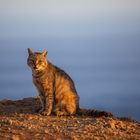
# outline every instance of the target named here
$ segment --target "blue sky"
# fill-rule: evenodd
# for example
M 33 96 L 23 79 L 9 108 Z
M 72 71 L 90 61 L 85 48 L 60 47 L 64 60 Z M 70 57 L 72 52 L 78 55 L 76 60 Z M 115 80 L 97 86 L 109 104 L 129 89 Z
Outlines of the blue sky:
M 0 39 L 16 38 L 42 38 L 53 37 L 57 38 L 62 37 L 82 37 L 86 38 L 86 37 L 90 38 L 100 36 L 112 35 L 135 34 L 140 34 L 140 1 L 138 0 L 58 0 L 0 0 Z

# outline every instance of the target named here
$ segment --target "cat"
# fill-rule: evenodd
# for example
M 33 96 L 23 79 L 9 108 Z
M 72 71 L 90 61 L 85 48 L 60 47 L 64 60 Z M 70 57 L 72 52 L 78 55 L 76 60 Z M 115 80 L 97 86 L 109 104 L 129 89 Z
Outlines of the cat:
M 37 88 L 39 94 L 42 107 L 42 108 L 39 112 L 45 115 L 51 115 L 52 112 L 55 112 L 58 116 L 67 115 L 72 115 L 76 114 L 77 110 L 79 107 L 79 98 L 73 81 L 68 74 L 67 75 L 64 71 L 50 63 L 46 58 L 46 57 L 48 53 L 49 52 L 45 51 L 42 53 L 34 52 L 30 49 L 28 49 L 29 56 L 27 62 L 30 67 L 32 70 L 33 82 Z
M 73 81 L 69 75 L 61 69 L 49 62 L 46 58 L 48 51 L 43 51 L 42 53 L 38 52 L 34 52 L 32 49 L 28 48 L 28 53 L 29 55 L 27 61 L 28 66 L 31 68 L 32 72 L 33 82 L 39 93 L 40 100 L 41 104 L 41 108 L 38 112 L 42 114 L 48 116 L 54 113 L 58 116 L 63 116 L 79 114 L 97 116 L 103 115 L 105 116 L 109 116 L 112 114 L 107 112 L 94 110 L 80 109 L 79 106 L 79 97 L 76 90 L 75 85 Z

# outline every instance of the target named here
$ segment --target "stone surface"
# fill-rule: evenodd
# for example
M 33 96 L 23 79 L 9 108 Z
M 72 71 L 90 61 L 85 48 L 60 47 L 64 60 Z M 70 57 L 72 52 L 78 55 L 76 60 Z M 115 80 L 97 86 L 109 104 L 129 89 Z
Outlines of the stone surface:
M 32 140 L 30 139 L 39 140 L 123 140 L 125 139 L 130 140 L 128 139 L 139 140 L 140 138 L 140 123 L 131 119 L 127 118 L 107 117 L 103 117 L 79 116 L 74 116 L 70 117 L 70 116 L 65 117 L 49 116 L 43 116 L 35 112 L 39 107 L 39 102 L 38 98 L 27 98 L 22 100 L 16 101 L 6 100 L 0 101 L 0 140 Z

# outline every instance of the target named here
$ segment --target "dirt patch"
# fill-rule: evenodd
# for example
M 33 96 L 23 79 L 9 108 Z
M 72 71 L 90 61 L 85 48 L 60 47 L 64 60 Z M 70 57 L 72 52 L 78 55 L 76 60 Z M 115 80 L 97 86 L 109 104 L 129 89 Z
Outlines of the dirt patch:
M 128 118 L 106 117 L 98 117 L 78 116 L 74 116 L 70 117 L 70 116 L 65 117 L 49 116 L 50 117 L 39 115 L 35 110 L 39 108 L 39 102 L 38 98 L 27 98 L 22 100 L 16 101 L 6 100 L 0 101 L 0 140 L 32 140 L 30 139 L 37 140 L 126 140 L 124 139 L 131 140 L 129 139 L 135 140 L 139 140 L 140 138 L 140 123 L 135 121 Z

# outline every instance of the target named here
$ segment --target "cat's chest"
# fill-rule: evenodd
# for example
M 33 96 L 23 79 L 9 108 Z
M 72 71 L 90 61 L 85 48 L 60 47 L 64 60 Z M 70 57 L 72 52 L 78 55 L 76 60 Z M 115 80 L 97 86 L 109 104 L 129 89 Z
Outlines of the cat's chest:
M 42 91 L 46 90 L 48 86 L 50 81 L 49 80 L 46 76 L 45 78 L 33 78 L 33 81 L 35 85 L 39 90 L 44 90 Z

